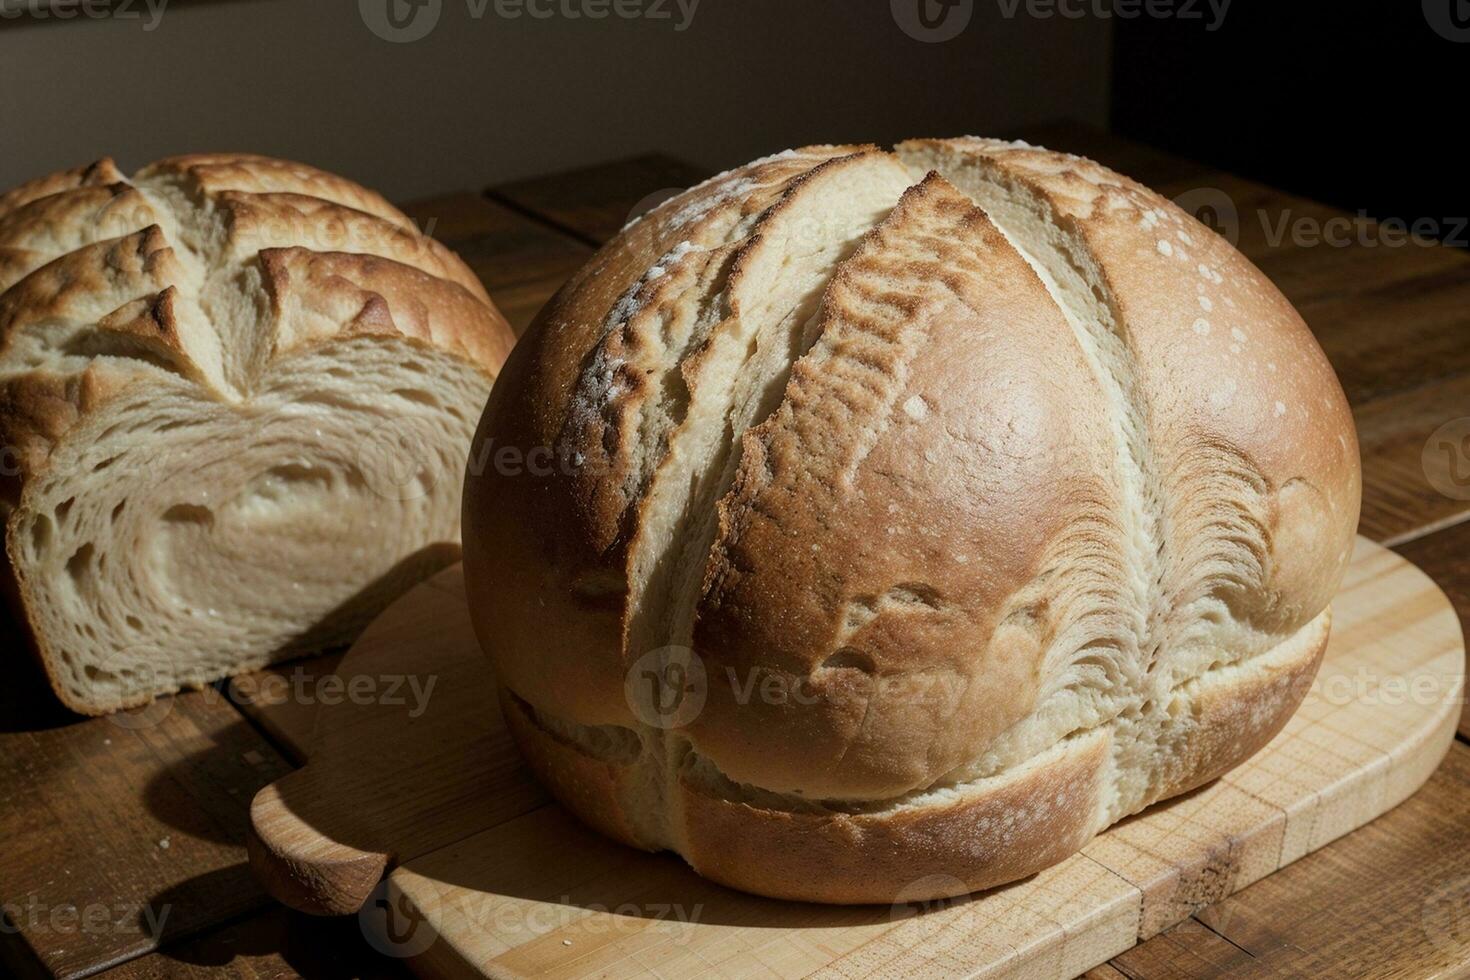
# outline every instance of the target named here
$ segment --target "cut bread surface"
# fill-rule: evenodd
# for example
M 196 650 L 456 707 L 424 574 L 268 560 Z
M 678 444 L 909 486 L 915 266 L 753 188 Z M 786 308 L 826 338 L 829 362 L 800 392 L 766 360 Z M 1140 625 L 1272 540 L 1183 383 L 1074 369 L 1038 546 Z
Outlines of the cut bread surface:
M 35 182 L 0 197 L 0 424 L 11 459 L 3 496 L 12 591 L 54 687 L 70 708 L 91 713 L 110 711 L 290 656 L 346 642 L 388 601 L 456 556 L 464 450 L 512 334 L 467 268 L 374 193 L 302 165 L 238 154 L 161 160 L 128 179 L 109 161 Z
M 999 140 L 962 139 L 793 151 L 732 172 L 665 204 L 625 230 L 542 312 L 488 404 L 476 441 L 556 445 L 567 459 L 599 462 L 537 481 L 480 474 L 466 483 L 466 572 L 478 633 L 503 685 L 511 727 L 537 775 L 590 824 L 637 847 L 674 849 L 713 879 L 767 894 L 824 901 L 888 901 L 929 868 L 978 889 L 1015 879 L 1065 857 L 1110 823 L 1241 763 L 1285 723 L 1317 666 L 1358 514 L 1357 448 L 1341 391 L 1301 320 L 1242 257 L 1165 200 L 1090 161 Z

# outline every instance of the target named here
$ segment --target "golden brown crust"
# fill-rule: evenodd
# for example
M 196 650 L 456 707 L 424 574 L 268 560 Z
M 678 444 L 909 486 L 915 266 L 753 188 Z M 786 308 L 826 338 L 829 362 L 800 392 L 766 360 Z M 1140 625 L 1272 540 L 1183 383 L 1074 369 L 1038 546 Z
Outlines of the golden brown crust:
M 1238 670 L 1229 679 L 1215 680 L 1208 675 L 1191 683 L 1189 706 L 1193 722 L 1183 743 L 1172 747 L 1166 771 L 1161 774 L 1158 800 L 1185 793 L 1222 775 L 1248 759 L 1267 744 L 1291 717 L 1309 690 L 1324 656 L 1330 635 L 1331 615 L 1330 607 L 1275 649 L 1252 659 L 1249 670 Z
M 277 314 L 274 354 L 282 356 L 305 345 L 364 332 L 395 334 L 457 352 L 494 378 L 515 337 L 473 273 L 447 248 L 413 231 L 411 222 L 372 191 L 306 166 L 236 153 L 170 158 L 139 171 L 137 183 L 169 175 L 193 181 L 198 193 L 210 195 L 231 222 L 231 239 L 237 243 L 296 236 L 310 243 L 337 242 L 387 253 L 321 252 L 310 248 L 264 249 L 258 259 Z M 162 213 L 108 159 L 92 165 L 34 181 L 0 197 L 0 272 L 8 256 L 25 275 L 11 285 L 0 278 L 0 359 L 12 356 L 17 336 L 30 326 L 59 321 L 93 325 L 72 345 L 95 354 L 132 354 L 201 382 L 208 371 L 179 329 L 181 290 L 194 291 L 193 279 L 160 221 Z M 37 451 L 61 438 L 59 419 L 74 421 L 76 384 L 64 382 L 54 369 L 10 374 L 1 383 L 0 435 L 22 460 L 21 482 L 36 475 Z M 55 412 L 61 392 L 69 390 L 70 411 Z M 141 220 L 147 223 L 114 239 L 106 232 L 134 226 Z M 116 217 L 115 226 L 97 218 L 100 210 Z M 125 367 L 107 366 L 107 375 L 125 374 Z M 35 249 L 65 249 L 56 255 Z
M 456 282 L 438 278 L 416 268 L 376 256 L 291 248 L 266 250 L 259 255 L 278 327 L 275 356 L 283 356 L 304 345 L 363 333 L 397 335 L 454 352 L 477 365 L 492 379 L 515 343 L 511 333 L 484 302 Z
M 1073 855 L 1096 833 L 1109 745 L 1107 732 L 1095 732 L 1058 746 L 1042 761 L 949 800 L 880 814 L 814 813 L 767 809 L 725 799 L 683 781 L 679 785 L 686 858 L 696 871 L 723 884 L 775 898 L 843 904 L 888 903 L 949 897 L 999 885 L 1031 874 Z M 928 882 L 922 895 L 912 893 L 914 884 Z
M 161 214 L 139 189 L 125 183 L 113 183 L 101 186 L 85 185 L 38 198 L 0 217 L 0 292 L 4 292 L 27 275 L 58 256 L 72 252 L 91 243 L 124 236 L 158 224 Z
M 456 284 L 487 306 L 491 303 L 479 279 L 451 250 L 413 228 L 334 202 L 295 193 L 247 193 L 226 190 L 214 196 L 218 206 L 229 222 L 229 236 L 233 250 L 249 255 L 276 246 L 304 248 L 314 252 L 355 254 L 386 260 L 421 271 L 427 275 Z
M 413 229 L 411 220 L 377 193 L 341 177 L 304 164 L 252 154 L 215 153 L 184 155 L 166 158 L 145 167 L 134 176 L 134 181 L 177 180 L 185 183 L 196 193 L 211 196 L 231 191 L 255 194 L 284 193 L 308 196 L 371 214 L 404 228 Z
M 1044 762 L 996 778 L 944 802 L 916 806 L 889 814 L 823 815 L 771 810 L 723 799 L 681 781 L 687 857 L 696 870 L 727 885 L 773 897 L 848 904 L 945 897 L 943 892 L 910 893 L 915 882 L 962 881 L 949 895 L 984 889 L 1035 873 L 1077 852 L 1099 831 L 1109 739 L 1105 730 L 1075 737 Z M 1289 720 L 1308 690 L 1327 644 L 1326 622 L 1308 628 L 1310 643 L 1288 643 L 1291 655 L 1262 676 L 1242 683 L 1204 683 L 1198 716 L 1201 723 L 1179 769 L 1191 776 L 1165 788 L 1161 800 L 1200 786 L 1242 763 L 1267 743 Z
M 79 187 L 103 187 L 124 181 L 125 177 L 118 169 L 111 158 L 104 158 L 94 163 L 44 176 L 28 182 L 0 195 L 0 219 L 7 217 L 13 212 L 35 201 Z
M 127 236 L 92 244 L 57 258 L 0 294 L 0 364 L 16 358 L 17 340 L 29 327 L 55 322 L 91 322 L 89 350 L 96 353 L 129 351 L 190 377 L 200 376 L 175 328 L 173 282 L 184 279 L 177 257 L 157 224 Z M 137 372 L 105 359 L 76 364 L 58 363 L 7 373 L 0 380 L 0 438 L 15 458 L 5 474 L 6 500 L 18 506 L 22 487 L 41 473 L 54 446 L 83 415 L 98 408 L 107 394 L 130 382 Z
M 502 711 L 506 724 L 522 756 L 543 786 L 563 805 L 598 832 L 629 846 L 642 847 L 629 820 L 624 802 L 628 782 L 632 777 L 631 766 L 596 757 L 551 733 L 536 723 L 525 703 L 500 686 L 499 691 Z
M 62 374 L 46 371 L 33 371 L 0 380 L 0 432 L 4 432 L 6 453 L 4 473 L 0 477 L 0 501 L 9 509 L 19 507 L 24 486 L 44 471 L 54 448 L 83 417 L 96 410 L 125 386 L 137 380 L 136 375 L 101 364 L 93 364 L 79 374 Z
M 791 157 L 760 161 L 699 186 L 664 203 L 625 231 L 616 250 L 601 250 L 537 318 L 563 347 L 543 364 L 543 371 L 577 371 L 576 384 L 552 405 L 561 410 L 555 429 L 541 433 L 584 460 L 571 476 L 579 514 L 598 549 L 605 550 L 626 530 L 625 521 L 640 499 L 641 486 L 627 484 L 632 465 L 628 457 L 638 449 L 638 408 L 655 393 L 647 378 L 645 353 L 657 356 L 657 341 L 648 335 L 651 326 L 680 313 L 692 283 L 722 284 L 736 276 L 740 248 L 750 243 L 733 230 L 769 213 L 813 171 L 827 164 L 866 152 L 866 147 L 811 147 Z M 597 338 L 591 353 L 592 367 L 606 365 L 605 372 L 586 369 L 573 327 Z M 577 412 L 580 404 L 597 402 L 609 387 L 620 393 L 593 412 Z M 581 314 L 586 309 L 610 309 L 608 317 L 584 320 Z M 558 393 L 572 379 L 548 379 Z
M 141 296 L 159 293 L 187 277 L 160 226 L 153 225 L 117 239 L 100 241 L 60 256 L 0 294 L 0 357 L 5 357 L 13 349 L 17 333 L 29 326 L 54 321 L 100 320 Z
M 985 889 L 1033 874 L 1076 853 L 1105 826 L 1104 809 L 1112 732 L 1106 728 L 1078 734 L 1024 765 L 933 799 L 873 812 L 778 809 L 735 798 L 685 771 L 675 790 L 679 849 L 696 871 L 722 884 L 774 898 L 844 904 L 922 901 Z M 1195 712 L 1201 724 L 1171 771 L 1181 778 L 1163 787 L 1158 799 L 1168 799 L 1204 784 L 1252 757 L 1287 723 L 1309 688 L 1327 644 L 1330 614 L 1326 613 L 1261 659 L 1270 666 L 1252 675 L 1202 679 Z M 626 814 L 634 767 L 595 757 L 537 724 L 520 701 L 501 690 L 507 723 L 530 769 L 564 806 L 597 831 L 631 846 L 642 846 Z

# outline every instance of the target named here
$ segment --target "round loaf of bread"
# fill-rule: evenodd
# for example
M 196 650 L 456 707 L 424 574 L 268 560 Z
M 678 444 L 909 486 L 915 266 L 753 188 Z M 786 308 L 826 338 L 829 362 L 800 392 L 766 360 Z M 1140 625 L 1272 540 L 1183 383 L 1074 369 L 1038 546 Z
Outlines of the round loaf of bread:
M 350 639 L 388 600 L 457 556 L 463 466 L 473 427 L 514 336 L 469 268 L 377 194 L 310 166 L 228 153 L 163 159 L 127 178 L 110 160 L 40 179 L 0 196 L 0 501 L 8 558 L 1 576 L 58 695 L 78 712 L 103 713 Z
M 1304 695 L 1328 640 L 1329 606 L 1352 550 L 1361 490 L 1356 436 L 1340 385 L 1306 326 L 1272 284 L 1228 243 L 1155 193 L 1091 161 L 1022 144 L 968 138 L 790 150 L 712 179 L 633 222 L 558 293 L 509 359 L 476 435 L 465 499 L 465 574 L 478 636 L 496 669 L 506 721 L 534 772 L 566 806 L 602 833 L 641 848 L 674 850 L 710 879 L 767 896 L 844 903 L 926 899 L 999 885 L 1063 860 L 1119 818 L 1214 778 L 1249 757 L 1280 729 Z

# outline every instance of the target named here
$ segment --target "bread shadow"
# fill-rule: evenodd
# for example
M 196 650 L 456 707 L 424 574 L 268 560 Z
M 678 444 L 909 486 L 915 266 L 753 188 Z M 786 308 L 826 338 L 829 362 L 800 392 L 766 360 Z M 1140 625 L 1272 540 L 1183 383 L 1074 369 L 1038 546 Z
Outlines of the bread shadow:
M 279 664 L 303 657 L 348 648 L 377 615 L 412 589 L 460 560 L 462 553 L 461 545 L 453 542 L 437 542 L 425 546 L 397 561 L 393 566 L 323 615 L 317 624 L 297 636 L 273 663 Z M 362 608 L 372 609 L 368 615 L 356 610 Z
M 262 787 L 290 773 L 297 747 L 282 742 L 229 697 L 229 681 L 219 681 L 198 690 L 162 697 L 142 707 L 108 717 L 124 738 L 141 734 L 173 744 L 186 741 L 205 744 L 203 749 L 186 754 L 152 774 L 141 791 L 151 813 L 158 819 L 183 832 L 221 843 L 243 844 L 248 828 L 250 802 Z M 460 556 L 458 544 L 434 544 L 406 557 L 338 607 L 343 610 L 370 593 L 384 606 Z M 296 664 L 314 655 L 341 653 L 342 646 L 325 644 L 326 637 L 341 637 L 336 611 L 324 617 L 319 625 L 293 642 L 304 649 L 300 655 L 286 655 L 273 666 Z M 286 683 L 272 689 L 273 707 L 313 710 L 322 695 L 313 683 L 327 674 L 307 671 L 302 676 L 307 683 Z M 256 706 L 255 714 L 271 711 L 271 706 Z
M 289 968 L 290 974 L 326 980 L 398 980 L 412 976 L 401 962 L 380 954 L 370 945 L 356 916 L 325 918 L 310 916 L 273 905 L 263 895 L 255 897 L 258 910 L 220 925 L 206 925 L 190 930 L 162 930 L 149 975 L 173 975 L 184 971 L 174 963 L 218 972 L 234 966 L 239 975 L 274 976 Z M 160 914 L 198 901 L 198 895 L 224 888 L 240 889 L 243 877 L 249 885 L 246 867 L 238 865 L 200 876 L 155 895 L 133 925 L 145 935 L 156 929 Z
M 85 717 L 69 710 L 57 698 L 33 652 L 33 640 L 28 630 L 16 619 L 10 601 L 0 604 L 0 633 L 6 653 L 3 657 L 7 680 L 0 687 L 0 732 L 18 732 L 47 730 L 83 721 Z
M 10 655 L 5 658 L 6 680 L 0 687 L 0 732 L 7 733 L 35 732 L 59 728 L 88 721 L 88 717 L 71 711 L 59 701 L 36 661 L 17 644 Z M 8 620 L 0 628 L 8 636 L 11 624 Z

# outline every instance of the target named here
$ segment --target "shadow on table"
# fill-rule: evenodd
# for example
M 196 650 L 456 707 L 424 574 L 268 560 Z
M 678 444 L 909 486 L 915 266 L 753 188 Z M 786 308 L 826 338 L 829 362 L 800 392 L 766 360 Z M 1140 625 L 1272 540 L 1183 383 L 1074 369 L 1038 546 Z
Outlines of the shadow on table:
M 53 691 L 30 648 L 31 641 L 27 632 L 13 617 L 8 607 L 0 602 L 0 635 L 8 652 L 5 658 L 6 680 L 0 687 L 0 732 L 14 732 L 48 730 L 84 720 L 84 716 L 75 714 L 62 705 Z
M 274 906 L 202 935 L 167 944 L 151 957 L 132 964 L 139 978 L 179 973 L 158 961 L 164 961 L 242 976 L 298 975 L 316 980 L 370 980 L 411 976 L 401 963 L 375 952 L 365 940 L 356 917 L 316 918 Z M 155 897 L 155 904 L 167 902 L 178 896 L 165 893 Z M 243 866 L 231 870 L 243 872 Z

